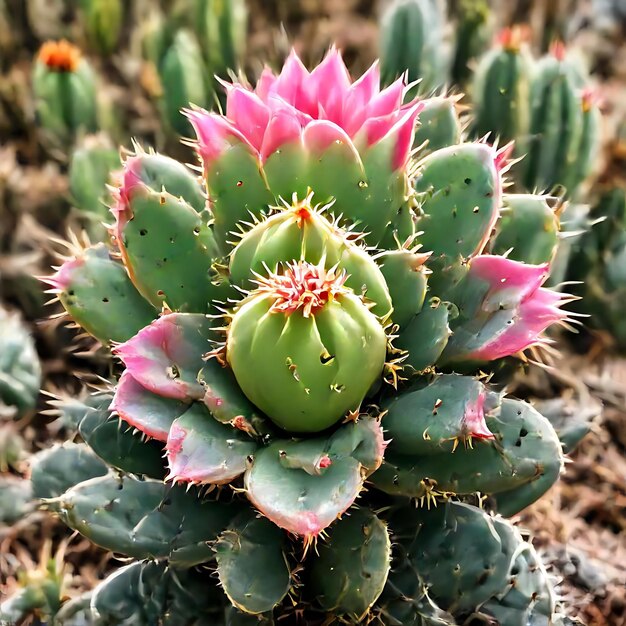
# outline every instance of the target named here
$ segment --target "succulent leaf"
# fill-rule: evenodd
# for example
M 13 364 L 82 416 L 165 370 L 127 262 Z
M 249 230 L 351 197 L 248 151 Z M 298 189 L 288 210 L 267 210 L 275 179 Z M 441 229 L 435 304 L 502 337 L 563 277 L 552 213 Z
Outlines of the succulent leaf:
M 289 565 L 285 556 L 286 544 L 284 533 L 267 519 L 248 513 L 242 517 L 235 519 L 218 538 L 215 544 L 218 577 L 228 598 L 235 607 L 245 613 L 258 614 L 269 612 L 285 598 L 291 586 L 291 577 Z

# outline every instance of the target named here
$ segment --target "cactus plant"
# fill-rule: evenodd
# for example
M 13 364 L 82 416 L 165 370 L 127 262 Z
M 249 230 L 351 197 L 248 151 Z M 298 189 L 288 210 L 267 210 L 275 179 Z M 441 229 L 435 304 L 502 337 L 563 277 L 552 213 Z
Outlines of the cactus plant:
M 388 6 L 381 19 L 381 34 L 380 49 L 382 78 L 385 84 L 390 84 L 395 80 L 407 73 L 409 82 L 420 81 L 417 89 L 422 93 L 426 93 L 445 84 L 445 68 L 447 63 L 442 54 L 441 46 L 445 17 L 442 3 L 438 0 L 395 0 Z
M 84 441 L 115 471 L 90 478 L 45 501 L 68 525 L 102 547 L 145 562 L 130 564 L 99 585 L 90 602 L 98 623 L 169 623 L 268 624 L 298 616 L 313 624 L 380 618 L 382 624 L 453 624 L 476 612 L 512 623 L 554 618 L 556 608 L 550 584 L 532 548 L 506 520 L 459 501 L 481 491 L 510 516 L 538 498 L 557 480 L 564 464 L 560 442 L 550 422 L 525 402 L 504 397 L 475 375 L 491 362 L 542 344 L 547 327 L 564 321 L 566 296 L 544 288 L 550 263 L 534 256 L 533 264 L 487 253 L 502 204 L 503 174 L 508 153 L 484 143 L 461 143 L 412 158 L 415 124 L 426 104 L 405 98 L 402 78 L 381 91 L 377 64 L 354 83 L 335 48 L 311 73 L 293 53 L 277 77 L 267 68 L 253 90 L 240 83 L 228 84 L 225 116 L 193 108 L 185 112 L 196 132 L 203 175 L 200 182 L 173 159 L 141 151 L 127 158 L 113 209 L 115 256 L 100 243 L 65 263 L 47 280 L 71 317 L 111 350 L 126 367 L 113 389 L 72 410 Z M 113 416 L 151 441 L 106 440 Z M 160 449 L 166 457 L 167 477 L 155 473 L 154 455 Z M 223 594 L 209 577 L 192 569 L 202 563 L 216 571 Z M 525 221 L 531 238 L 543 221 Z
M 621 312 L 626 301 L 626 284 L 623 268 L 623 260 L 626 253 L 626 189 L 617 185 L 604 190 L 591 212 L 591 218 L 600 220 L 587 231 L 577 244 L 568 269 L 569 276 L 572 280 L 583 281 L 577 288 L 577 293 L 585 298 L 577 307 L 578 312 L 591 314 L 589 325 L 597 329 L 607 331 L 617 347 L 622 351 L 626 346 L 626 325 Z
M 56 146 L 68 146 L 80 133 L 96 132 L 98 124 L 97 117 L 96 86 L 95 75 L 88 61 L 82 57 L 80 50 L 66 40 L 47 42 L 41 47 L 33 73 L 33 88 L 36 105 L 38 121 L 47 139 Z
M 530 79 L 532 70 L 530 54 L 526 48 L 524 30 L 517 26 L 503 30 L 498 39 L 497 46 L 482 57 L 475 73 L 472 94 L 475 105 L 475 117 L 472 130 L 476 136 L 492 135 L 492 139 L 499 138 L 505 142 L 525 137 L 528 132 L 530 113 Z
M 41 380 L 41 367 L 32 336 L 16 313 L 11 313 L 0 306 L 0 414 L 4 416 L 21 417 L 34 411 L 38 396 Z

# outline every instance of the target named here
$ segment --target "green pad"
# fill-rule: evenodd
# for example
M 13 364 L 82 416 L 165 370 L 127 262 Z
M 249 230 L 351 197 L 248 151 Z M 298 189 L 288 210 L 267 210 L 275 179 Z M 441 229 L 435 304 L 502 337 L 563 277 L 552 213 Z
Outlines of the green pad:
M 500 593 L 483 604 L 480 610 L 481 614 L 488 615 L 496 619 L 498 623 L 510 626 L 546 626 L 559 623 L 554 621 L 555 601 L 555 594 L 549 582 L 548 576 L 534 548 L 529 543 L 524 543 L 520 547 L 510 565 L 506 577 L 507 584 Z
M 421 158 L 442 148 L 458 144 L 461 139 L 461 123 L 456 110 L 457 99 L 452 97 L 439 97 L 430 98 L 422 101 L 423 107 L 419 114 L 413 145 L 415 148 L 423 146 L 419 153 Z
M 130 158 L 127 167 L 132 169 L 133 173 L 137 175 L 141 181 L 154 192 L 159 192 L 164 189 L 171 195 L 182 199 L 200 214 L 206 209 L 207 199 L 204 193 L 199 179 L 186 167 L 177 160 L 157 153 L 148 153 L 140 152 L 135 156 Z
M 368 475 L 377 470 L 381 463 L 387 443 L 384 439 L 383 431 L 378 420 L 368 417 L 361 417 L 357 421 L 342 425 L 331 437 L 327 446 L 328 455 L 332 459 L 350 456 L 358 460 L 366 471 Z
M 212 342 L 214 335 L 211 329 L 214 322 L 204 314 L 172 313 L 160 317 L 128 341 L 116 347 L 114 351 L 122 360 L 126 366 L 126 371 L 141 386 L 159 396 L 185 401 L 203 398 L 204 388 L 198 380 L 199 373 L 204 365 L 204 356 L 213 346 Z M 142 392 L 133 388 L 131 382 L 121 381 L 117 393 L 121 395 L 120 400 L 124 400 L 126 389 L 121 389 L 123 383 L 128 384 L 129 402 L 141 404 L 150 400 L 134 398 Z
M 132 429 L 121 423 L 119 419 L 112 416 L 108 408 L 111 401 L 111 396 L 107 394 L 100 394 L 90 401 L 91 406 L 85 404 L 82 418 L 77 425 L 80 435 L 93 451 L 109 465 L 122 471 L 158 479 L 164 478 L 166 473 L 163 460 L 163 446 L 155 440 L 144 441 L 139 434 L 133 434 Z
M 423 247 L 423 251 L 432 251 L 434 258 L 444 256 L 452 260 L 459 257 L 468 258 L 480 252 L 486 243 L 497 220 L 500 206 L 501 182 L 497 166 L 495 149 L 483 143 L 467 143 L 441 149 L 431 154 L 419 162 L 414 185 L 420 200 L 420 215 L 417 220 L 416 230 L 425 232 L 416 239 Z
M 59 497 L 48 501 L 49 507 L 60 515 L 65 524 L 77 531 L 101 547 L 139 559 L 168 559 L 171 565 L 186 568 L 211 560 L 213 553 L 207 542 L 213 541 L 240 509 L 235 505 L 199 499 L 197 492 L 169 486 L 149 479 L 141 481 L 126 475 L 119 476 L 107 475 L 78 484 Z
M 394 542 L 392 567 L 389 573 L 387 583 L 377 604 L 382 621 L 389 626 L 457 626 L 457 623 L 451 615 L 436 605 L 428 595 L 424 583 L 412 563 L 404 546 Z
M 245 472 L 247 457 L 256 451 L 257 443 L 241 431 L 213 420 L 203 405 L 195 403 L 182 416 L 173 421 L 166 445 L 169 469 L 169 479 L 200 484 L 226 484 Z
M 267 517 L 278 526 L 292 533 L 309 539 L 316 536 L 349 508 L 360 492 L 363 480 L 360 463 L 354 458 L 347 456 L 331 460 L 326 449 L 327 441 L 319 439 L 314 439 L 301 442 L 279 441 L 259 451 L 255 457 L 252 465 L 245 474 L 245 488 L 250 501 Z
M 392 133 L 385 138 L 367 149 L 362 155 L 366 178 L 354 190 L 354 195 L 341 200 L 338 204 L 351 203 L 358 215 L 353 216 L 359 229 L 366 233 L 365 241 L 370 245 L 388 249 L 397 247 L 397 242 L 404 243 L 414 235 L 414 227 L 408 186 L 404 168 L 392 172 L 392 165 L 396 149 L 397 135 Z
M 497 255 L 507 255 L 510 259 L 536 265 L 552 262 L 559 243 L 559 220 L 554 209 L 550 207 L 545 196 L 525 194 L 512 194 L 503 196 L 503 205 L 496 235 L 492 243 L 491 253 Z
M 33 501 L 32 486 L 29 480 L 9 475 L 0 475 L 0 524 L 5 524 L 10 525 L 19 520 L 23 519 L 26 515 L 34 510 L 35 506 Z
M 270 425 L 257 408 L 248 400 L 239 387 L 230 368 L 223 367 L 216 359 L 209 359 L 197 378 L 205 390 L 203 401 L 213 417 L 219 422 L 231 424 L 251 434 L 262 435 L 267 433 L 271 430 Z
M 354 508 L 343 518 L 331 527 L 328 539 L 318 545 L 317 554 L 311 566 L 311 591 L 323 609 L 336 615 L 346 615 L 358 622 L 365 617 L 380 595 L 385 584 L 390 566 L 391 545 L 386 525 L 372 512 L 366 509 Z
M 86 249 L 77 258 L 66 263 L 53 280 L 53 285 L 58 284 L 60 289 L 59 299 L 71 318 L 90 334 L 105 344 L 126 341 L 154 319 L 156 312 L 152 306 L 143 299 L 130 280 L 123 266 L 110 258 L 109 252 L 104 244 L 100 243 Z
M 447 502 L 437 507 L 429 509 L 404 510 L 391 522 L 394 529 L 393 541 L 400 545 L 437 604 L 454 614 L 473 611 L 491 598 L 507 593 L 517 556 L 527 548 L 518 531 L 505 520 L 491 517 L 480 509 L 464 503 Z M 520 571 L 522 579 L 529 571 Z
M 401 328 L 405 327 L 422 308 L 426 294 L 427 286 L 427 271 L 424 265 L 425 256 L 406 249 L 387 251 L 379 255 L 376 259 L 387 285 L 393 306 L 392 321 Z
M 174 570 L 162 563 L 146 563 L 136 562 L 119 569 L 105 579 L 94 589 L 91 601 L 91 608 L 95 618 L 94 626 L 154 626 L 158 624 L 165 626 L 188 626 L 192 624 L 220 625 L 222 611 L 221 600 L 223 596 L 209 573 L 193 569 Z
M 564 462 L 559 440 L 550 423 L 528 404 L 517 400 L 504 399 L 500 410 L 486 420 L 488 428 L 495 436 L 495 441 L 477 442 L 473 448 L 459 446 L 454 453 L 413 457 L 388 452 L 382 466 L 371 478 L 376 487 L 388 493 L 420 498 L 427 496 L 431 491 L 464 494 L 479 492 L 487 494 L 497 494 L 525 485 L 533 484 L 532 502 L 544 493 L 559 477 Z
M 387 411 L 384 417 L 384 425 L 386 433 L 391 440 L 388 452 L 411 455 L 440 455 L 445 452 L 451 452 L 460 442 L 473 438 L 491 438 L 484 420 L 484 412 L 495 407 L 485 407 L 487 391 L 482 383 L 470 377 L 451 374 L 437 376 L 433 382 L 423 388 L 393 397 L 390 401 L 383 403 L 382 408 Z
M 417 373 L 421 372 L 435 364 L 443 352 L 448 342 L 451 333 L 448 323 L 450 312 L 449 306 L 438 298 L 431 298 L 418 315 L 413 318 L 399 333 L 398 337 L 394 340 L 394 347 L 407 352 L 403 365 L 411 368 Z
M 132 189 L 130 204 L 132 218 L 124 223 L 121 229 L 121 245 L 125 264 L 134 283 L 141 294 L 157 308 L 167 305 L 171 310 L 204 313 L 208 311 L 213 300 L 225 300 L 230 294 L 229 287 L 217 273 L 214 264 L 220 253 L 208 223 L 209 215 L 199 213 L 186 202 L 164 191 L 153 191 L 141 184 Z
M 99 457 L 95 455 L 87 445 L 65 442 L 39 452 L 31 458 L 31 481 L 33 488 L 33 496 L 40 499 L 57 497 L 76 484 L 103 475 L 107 474 L 107 466 Z
M 291 577 L 289 565 L 286 559 L 286 535 L 267 519 L 247 513 L 232 522 L 220 536 L 215 544 L 217 571 L 220 583 L 231 603 L 241 611 L 253 614 L 269 612 L 285 598 L 291 586 Z
M 109 408 L 125 423 L 121 427 L 129 427 L 137 429 L 141 434 L 161 442 L 167 441 L 168 435 L 173 422 L 188 409 L 189 404 L 184 401 L 160 396 L 146 389 L 133 378 L 127 369 L 120 378 Z
M 251 216 L 259 217 L 268 206 L 276 203 L 276 199 L 267 187 L 267 183 L 262 174 L 259 161 L 244 144 L 237 141 L 226 150 L 205 173 L 207 188 L 213 212 L 215 237 L 224 254 L 232 248 L 237 224 L 242 221 L 249 221 Z

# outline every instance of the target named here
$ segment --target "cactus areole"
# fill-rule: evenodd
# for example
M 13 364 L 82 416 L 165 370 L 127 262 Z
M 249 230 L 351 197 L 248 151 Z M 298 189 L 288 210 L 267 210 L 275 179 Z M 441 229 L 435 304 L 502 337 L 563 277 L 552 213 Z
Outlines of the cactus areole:
M 120 585 L 138 596 L 127 608 L 133 615 L 162 560 L 170 563 L 172 576 L 203 577 L 193 566 L 211 562 L 225 594 L 215 588 L 217 610 L 227 612 L 212 624 L 248 623 L 237 612 L 259 615 L 265 625 L 299 607 L 317 623 L 358 623 L 372 613 L 384 624 L 457 623 L 478 609 L 495 618 L 511 611 L 504 623 L 533 623 L 555 613 L 554 599 L 534 552 L 506 522 L 463 502 L 481 491 L 512 515 L 537 498 L 555 482 L 564 464 L 559 439 L 549 422 L 529 405 L 494 391 L 479 373 L 488 371 L 489 362 L 543 346 L 545 329 L 564 320 L 567 296 L 543 287 L 550 270 L 543 257 L 525 263 L 524 250 L 513 251 L 514 260 L 498 255 L 494 235 L 502 207 L 512 205 L 501 197 L 507 154 L 483 142 L 448 145 L 414 156 L 412 148 L 422 102 L 407 101 L 402 79 L 381 91 L 377 64 L 353 82 L 338 51 L 333 49 L 311 73 L 293 53 L 278 76 L 266 69 L 253 90 L 244 84 L 228 84 L 225 115 L 192 108 L 186 113 L 198 135 L 197 151 L 204 168 L 201 180 L 177 161 L 140 149 L 126 161 L 113 208 L 113 250 L 101 244 L 81 251 L 46 280 L 71 317 L 112 352 L 126 367 L 114 387 L 89 408 L 78 427 L 87 445 L 119 472 L 88 479 L 55 498 L 54 508 L 67 524 L 104 547 L 140 560 L 157 558 L 159 565 L 140 563 L 121 570 L 96 591 L 92 605 L 105 618 Z M 422 129 L 421 143 L 446 144 L 435 116 Z M 115 415 L 150 441 L 128 434 L 103 438 L 115 425 Z M 148 622 L 160 623 L 159 612 L 193 605 L 176 596 Z M 479 560 L 442 546 L 476 545 Z M 307 573 L 294 585 L 295 558 L 304 555 Z M 524 220 L 526 242 L 544 220 Z M 305 549 L 320 536 L 326 538 L 321 552 Z M 416 513 L 415 503 L 441 503 Z M 231 495 L 212 487 L 233 484 Z M 445 584 L 454 569 L 459 585 Z M 154 465 L 161 450 L 167 467 Z

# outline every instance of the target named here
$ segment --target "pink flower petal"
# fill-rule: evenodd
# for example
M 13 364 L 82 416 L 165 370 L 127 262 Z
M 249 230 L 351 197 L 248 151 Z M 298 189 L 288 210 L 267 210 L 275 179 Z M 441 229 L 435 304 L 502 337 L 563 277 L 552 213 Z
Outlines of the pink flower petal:
M 485 420 L 484 408 L 486 397 L 486 393 L 483 389 L 475 400 L 472 400 L 466 404 L 463 421 L 463 430 L 465 435 L 480 439 L 493 439 L 494 435 L 489 429 Z
M 558 307 L 565 296 L 544 288 L 540 288 L 520 305 L 512 324 L 508 325 L 500 334 L 467 356 L 468 360 L 488 361 L 506 357 L 522 351 L 533 345 L 541 342 L 543 332 L 550 326 L 565 319 L 566 313 Z
M 198 151 L 205 165 L 205 169 L 209 171 L 216 160 L 232 145 L 236 143 L 241 143 L 249 147 L 251 153 L 258 154 L 258 152 L 241 131 L 230 121 L 221 115 L 195 109 L 193 110 L 185 110 L 184 114 L 188 117 L 196 133 L 198 140 Z
M 417 117 L 423 108 L 423 103 L 417 103 L 407 110 L 405 114 L 390 131 L 387 135 L 396 137 L 396 144 L 392 164 L 393 171 L 399 170 L 405 167 L 409 158 L 413 142 Z
M 129 340 L 115 347 L 113 353 L 123 361 L 130 375 L 141 385 L 155 394 L 165 397 L 183 400 L 203 398 L 204 388 L 197 380 L 197 375 L 204 365 L 203 356 L 210 346 L 207 340 L 203 340 L 204 327 L 209 325 L 204 315 L 195 314 L 172 313 L 162 316 L 141 330 Z
M 527 264 L 500 256 L 486 255 L 482 255 L 472 258 L 470 269 L 470 276 L 475 277 L 488 283 L 489 289 L 481 307 L 485 311 L 496 311 L 502 308 L 509 308 L 524 301 L 536 292 L 546 279 L 549 272 L 549 264 L 533 265 Z
M 417 116 L 423 107 L 423 103 L 416 103 L 382 117 L 368 119 L 363 126 L 359 135 L 364 136 L 368 147 L 383 141 L 390 141 L 395 144 L 391 166 L 394 171 L 400 169 L 405 166 L 410 154 L 413 140 Z
M 270 68 L 265 66 L 257 82 L 255 89 L 255 93 L 265 102 L 269 96 L 270 92 L 274 90 L 277 79 L 277 77 Z
M 344 104 L 343 113 L 342 126 L 351 137 L 355 135 L 361 127 L 368 116 L 368 105 L 379 92 L 380 73 L 378 63 L 376 61 L 351 87 Z
M 145 388 L 134 379 L 127 369 L 120 378 L 111 404 L 109 408 L 116 413 L 126 422 L 146 435 L 159 441 L 167 441 L 170 428 L 173 422 L 188 409 L 188 404 L 172 399 L 162 397 L 152 393 Z
M 273 90 L 279 96 L 286 102 L 301 111 L 309 115 L 314 115 L 316 110 L 317 95 L 315 91 L 312 87 L 310 74 L 294 50 L 293 49 L 284 65 L 282 70 L 276 81 Z
M 300 142 L 302 139 L 302 131 L 303 127 L 301 114 L 286 104 L 279 106 L 274 103 L 271 117 L 264 136 L 261 151 L 261 160 L 263 164 L 269 156 L 285 144 L 293 142 Z
M 401 107 L 402 103 L 405 85 L 402 79 L 398 79 L 393 83 L 381 92 L 371 101 L 367 107 L 367 117 L 378 117 L 388 115 Z
M 226 112 L 227 118 L 231 120 L 239 131 L 244 135 L 252 146 L 258 151 L 260 151 L 265 131 L 269 122 L 270 114 L 270 110 L 257 95 L 240 85 L 234 85 L 228 89 L 227 98 L 227 107 Z
M 317 100 L 322 106 L 331 121 L 340 121 L 343 114 L 343 105 L 348 95 L 351 84 L 351 78 L 339 51 L 333 47 L 322 61 L 311 73 L 311 79 L 312 93 L 316 94 Z
M 324 120 L 317 120 L 312 122 L 304 129 L 303 140 L 306 149 L 314 153 L 323 153 L 330 145 L 342 143 L 350 146 L 354 152 L 357 159 L 359 158 L 355 147 L 350 137 L 342 128 L 330 121 Z

